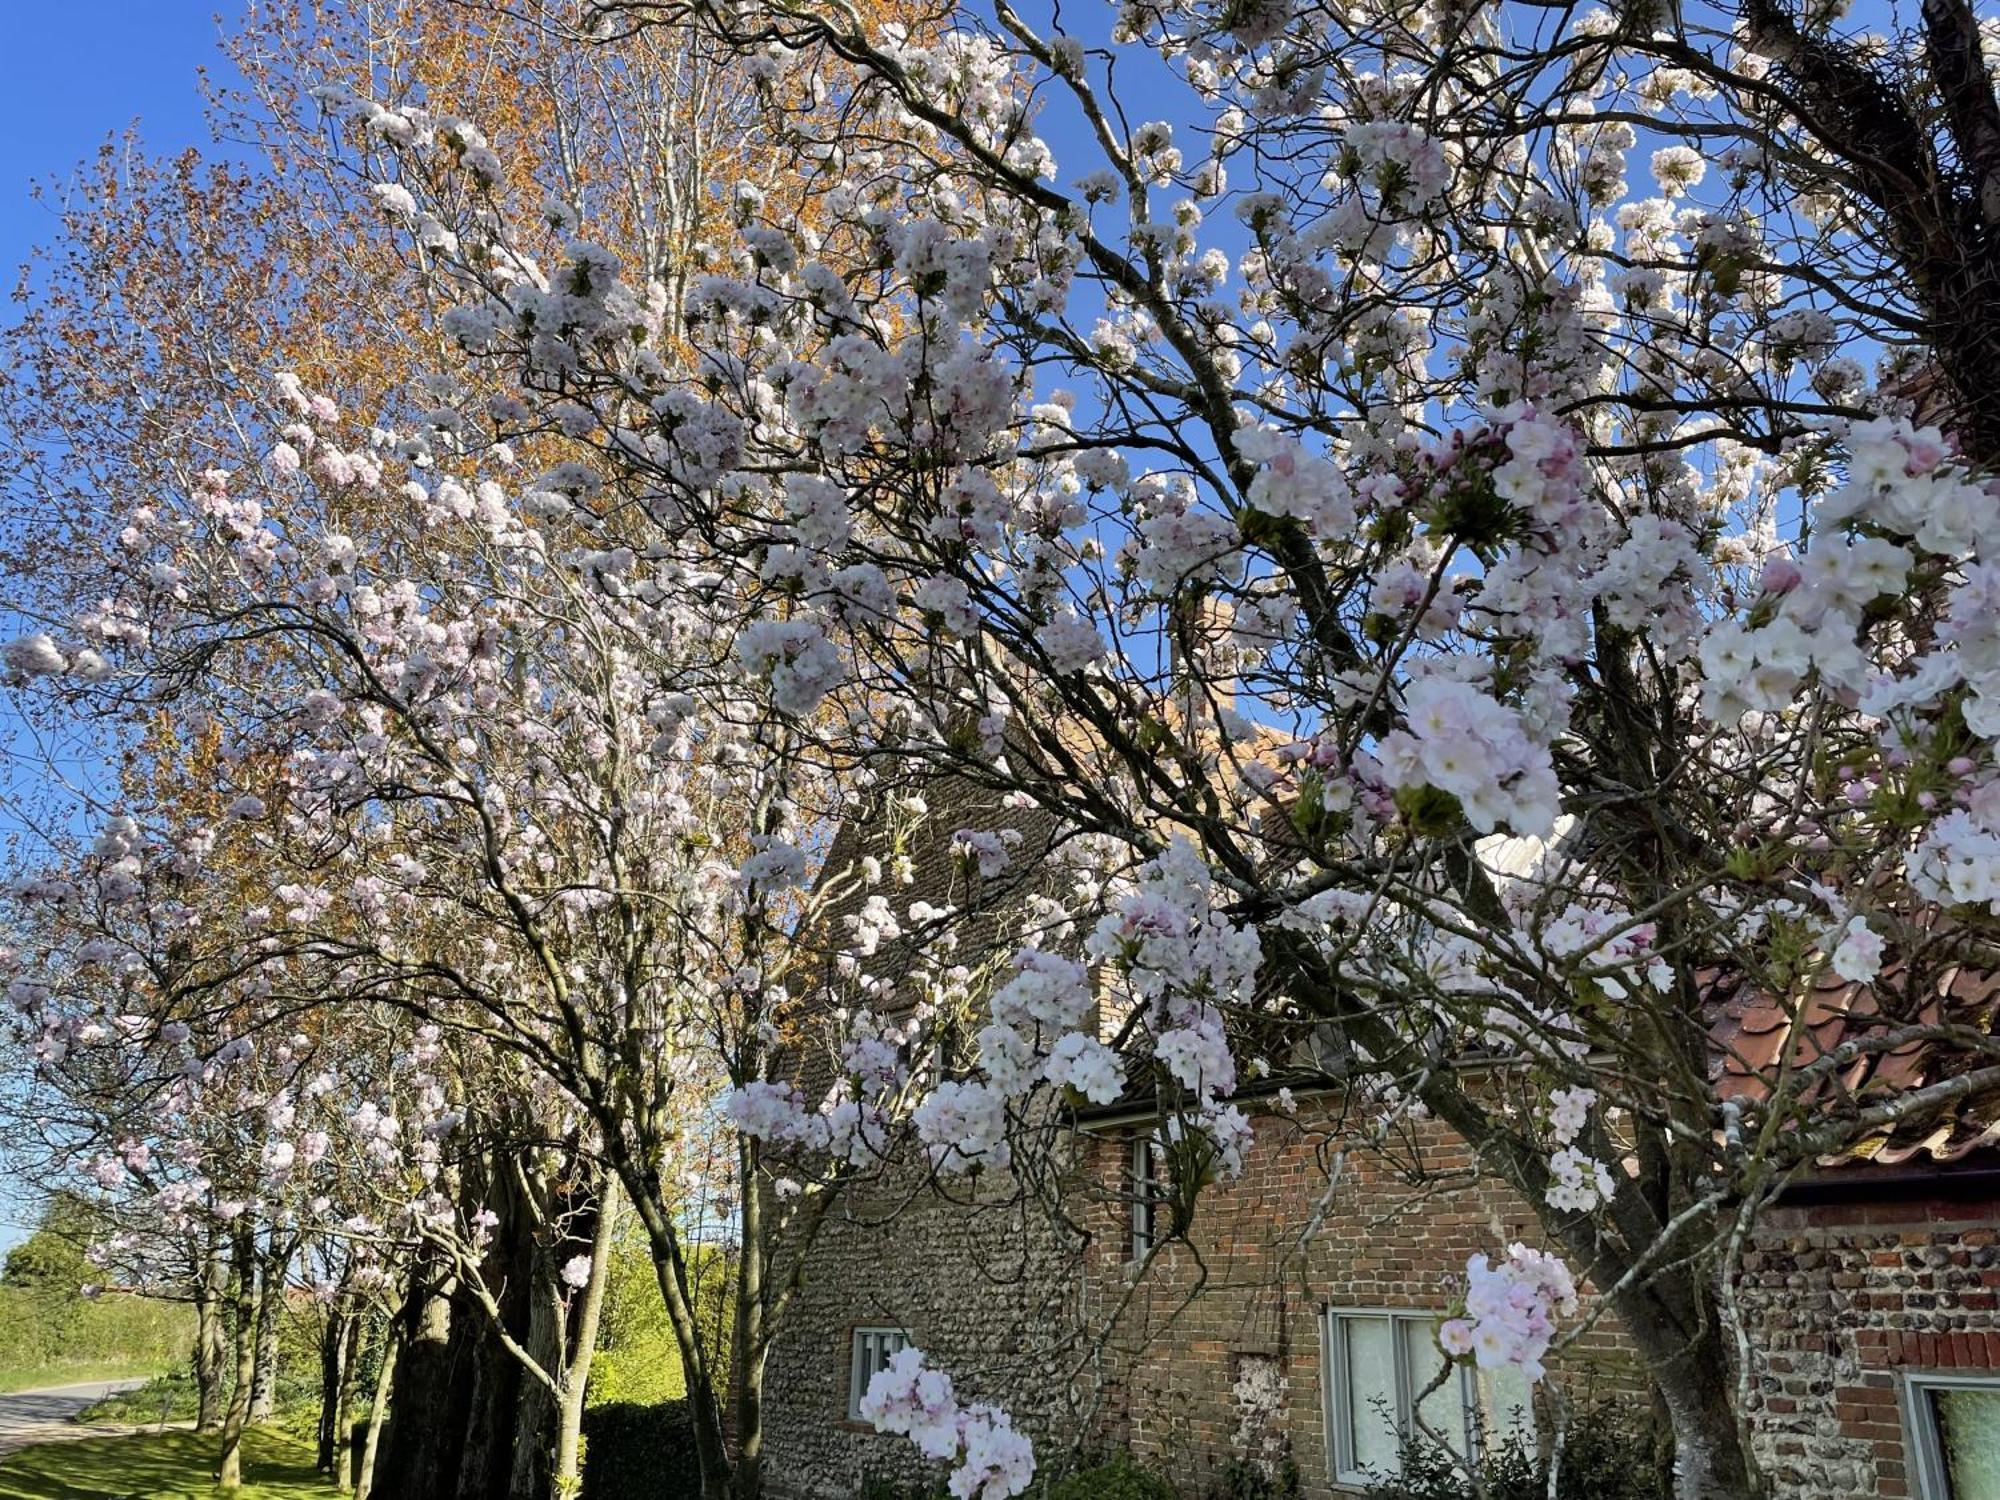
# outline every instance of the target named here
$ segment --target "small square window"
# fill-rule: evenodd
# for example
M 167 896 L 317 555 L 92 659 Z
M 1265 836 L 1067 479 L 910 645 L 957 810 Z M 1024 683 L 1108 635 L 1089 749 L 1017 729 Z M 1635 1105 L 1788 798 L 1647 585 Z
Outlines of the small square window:
M 1528 1383 L 1516 1371 L 1481 1371 L 1462 1364 L 1449 1369 L 1434 1336 L 1440 1317 L 1431 1312 L 1355 1311 L 1328 1311 L 1323 1329 L 1328 1439 L 1338 1483 L 1360 1485 L 1399 1476 L 1404 1440 L 1430 1434 L 1460 1456 L 1473 1451 L 1481 1440 L 1500 1443 L 1513 1435 L 1532 1440 L 1532 1411 Z
M 907 1346 L 908 1340 L 902 1329 L 883 1326 L 854 1329 L 851 1343 L 847 1416 L 850 1421 L 861 1421 L 861 1402 L 874 1375 L 887 1368 L 893 1356 Z
M 1920 1500 L 2000 1500 L 2000 1376 L 1910 1374 L 1904 1388 L 1905 1414 Z

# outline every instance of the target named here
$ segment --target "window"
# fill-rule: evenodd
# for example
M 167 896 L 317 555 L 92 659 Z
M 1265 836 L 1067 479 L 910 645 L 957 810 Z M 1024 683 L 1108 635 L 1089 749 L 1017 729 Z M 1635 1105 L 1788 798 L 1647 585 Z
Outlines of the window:
M 1135 1265 L 1142 1263 L 1150 1252 L 1155 1240 L 1155 1215 L 1160 1196 L 1160 1176 L 1157 1144 L 1151 1131 L 1142 1131 L 1133 1135 L 1129 1148 L 1127 1189 L 1130 1203 L 1130 1234 L 1129 1259 Z
M 1912 1374 L 1907 1379 L 1904 1392 L 1905 1414 L 1921 1500 L 2000 1500 L 2000 1377 Z
M 1516 1370 L 1484 1371 L 1460 1364 L 1430 1390 L 1447 1363 L 1435 1340 L 1437 1314 L 1330 1310 L 1325 1318 L 1323 1356 L 1328 1437 L 1337 1481 L 1350 1485 L 1399 1475 L 1404 1437 L 1426 1438 L 1416 1420 L 1458 1454 L 1469 1454 L 1481 1439 L 1494 1443 L 1514 1434 L 1533 1435 L 1528 1383 Z
M 908 1340 L 902 1329 L 889 1327 L 863 1327 L 855 1330 L 852 1336 L 848 1406 L 847 1415 L 850 1421 L 861 1421 L 861 1401 L 874 1375 L 887 1368 L 893 1356 L 906 1347 Z

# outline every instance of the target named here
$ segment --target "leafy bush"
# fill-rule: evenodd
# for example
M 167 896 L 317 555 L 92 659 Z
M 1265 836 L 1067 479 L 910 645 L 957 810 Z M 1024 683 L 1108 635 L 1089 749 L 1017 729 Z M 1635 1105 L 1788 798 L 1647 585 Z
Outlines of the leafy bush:
M 193 1311 L 180 1305 L 115 1292 L 93 1301 L 50 1288 L 0 1284 L 0 1373 L 23 1371 L 58 1379 L 68 1376 L 84 1379 L 83 1372 L 159 1371 L 185 1362 L 193 1341 Z
M 584 1448 L 582 1496 L 587 1500 L 655 1500 L 658 1496 L 699 1494 L 700 1478 L 691 1414 L 685 1402 L 659 1404 L 611 1403 L 587 1408 L 582 1429 Z
M 628 1234 L 614 1246 L 609 1263 L 604 1306 L 588 1384 L 588 1403 L 655 1405 L 684 1398 L 686 1390 L 679 1350 L 645 1242 Z M 713 1247 L 701 1247 L 690 1254 L 690 1274 L 699 1319 L 719 1365 L 727 1365 L 731 1306 L 728 1294 L 731 1266 L 727 1256 Z
M 186 1358 L 194 1338 L 192 1309 L 116 1290 L 93 1300 L 81 1296 L 80 1288 L 103 1277 L 88 1261 L 84 1247 L 104 1232 L 104 1221 L 87 1205 L 60 1195 L 46 1202 L 34 1233 L 7 1252 L 0 1274 L 0 1389 L 72 1379 L 166 1370 Z
M 942 1482 L 911 1485 L 883 1475 L 871 1474 L 864 1476 L 857 1500 L 948 1500 L 948 1492 Z
M 1177 1500 L 1176 1490 L 1166 1480 L 1141 1467 L 1129 1453 L 1120 1452 L 1105 1462 L 1073 1473 L 1051 1486 L 1048 1500 Z
M 1210 1500 L 1297 1500 L 1301 1493 L 1301 1477 L 1296 1464 L 1288 1459 L 1273 1471 L 1264 1466 L 1233 1458 L 1220 1471 L 1210 1489 Z
M 1601 1402 L 1581 1407 L 1573 1417 L 1566 1436 L 1557 1478 L 1556 1500 L 1670 1500 L 1664 1474 L 1655 1463 L 1651 1420 L 1645 1412 L 1627 1403 Z M 1410 1440 L 1402 1448 L 1400 1477 L 1378 1479 L 1365 1493 L 1365 1500 L 1477 1500 L 1476 1491 L 1455 1456 L 1436 1445 Z M 1547 1500 L 1549 1469 L 1532 1446 L 1512 1438 L 1486 1447 L 1479 1469 L 1486 1500 Z

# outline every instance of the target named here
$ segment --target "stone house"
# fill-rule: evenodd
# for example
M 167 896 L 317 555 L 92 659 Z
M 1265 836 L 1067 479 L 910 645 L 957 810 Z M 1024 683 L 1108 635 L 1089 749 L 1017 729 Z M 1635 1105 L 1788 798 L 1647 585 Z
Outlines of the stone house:
M 1542 1237 L 1536 1214 L 1442 1123 L 1416 1120 L 1377 1150 L 1337 1152 L 1358 1102 L 1329 1087 L 1279 1104 L 1272 1089 L 1254 1103 L 1255 1143 L 1241 1177 L 1206 1190 L 1184 1238 L 1152 1222 L 1150 1126 L 1142 1109 L 1107 1108 L 1049 1123 L 1065 1143 L 1046 1179 L 997 1170 L 954 1181 L 952 1203 L 921 1190 L 916 1167 L 844 1206 L 822 1237 L 769 1364 L 766 1413 L 767 1480 L 779 1500 L 851 1500 L 871 1474 L 913 1481 L 924 1473 L 908 1442 L 872 1433 L 856 1410 L 869 1375 L 906 1342 L 919 1344 L 970 1395 L 1002 1399 L 1052 1456 L 1126 1448 L 1199 1500 L 1231 1461 L 1296 1468 L 1304 1496 L 1331 1500 L 1397 1468 L 1400 1438 L 1416 1421 L 1454 1447 L 1535 1433 L 1548 1414 L 1521 1382 L 1458 1371 L 1440 1381 L 1432 1332 L 1472 1254 Z M 1871 1496 L 1971 1500 L 2000 1496 L 2000 1118 L 1990 1102 L 1914 1139 L 1891 1133 L 1791 1184 L 1745 1251 L 1734 1289 L 1749 1347 L 1739 1375 L 1756 1453 L 1778 1500 Z M 1759 995 L 1715 994 L 1716 1084 L 1723 1094 L 1755 1089 L 1762 1070 L 1830 1052 L 1869 997 L 1835 982 L 1792 1013 Z M 1614 1319 L 1604 1318 L 1570 1348 L 1553 1372 L 1570 1402 L 1640 1397 L 1646 1387 Z M 1913 1048 L 1859 1064 L 1842 1084 L 1910 1087 L 1950 1075 L 1965 1060 L 1934 1048 Z M 1940 986 L 1939 1008 L 1990 1034 L 2000 1005 L 2000 980 L 1952 972 Z

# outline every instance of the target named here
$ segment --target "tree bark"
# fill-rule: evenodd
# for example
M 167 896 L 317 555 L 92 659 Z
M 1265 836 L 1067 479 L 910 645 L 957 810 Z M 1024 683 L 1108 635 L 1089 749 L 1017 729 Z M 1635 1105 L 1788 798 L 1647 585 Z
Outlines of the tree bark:
M 553 1485 L 552 1457 L 557 1425 L 556 1404 L 549 1389 L 538 1377 L 520 1378 L 516 1396 L 509 1480 L 505 1492 L 509 1500 L 545 1500 Z M 543 1370 L 555 1373 L 561 1370 L 561 1349 L 558 1310 L 550 1307 L 556 1296 L 543 1269 L 538 1268 L 530 1283 L 525 1329 L 518 1334 L 522 1346 Z
M 221 1448 L 217 1479 L 218 1486 L 226 1492 L 242 1488 L 242 1439 L 248 1424 L 255 1369 L 257 1304 L 256 1249 L 254 1227 L 245 1216 L 232 1234 L 232 1258 L 235 1281 L 235 1376 L 221 1430 Z
M 1728 1360 L 1721 1351 L 1719 1325 L 1710 1324 L 1703 1336 L 1687 1347 L 1683 1358 L 1649 1371 L 1665 1406 L 1674 1441 L 1674 1493 L 1678 1500 L 1760 1500 L 1764 1494 L 1742 1449 L 1737 1417 L 1732 1401 L 1733 1382 Z
M 418 1267 L 403 1315 L 404 1328 L 394 1380 L 396 1396 L 381 1443 L 381 1457 L 404 1494 L 430 1496 L 452 1495 L 462 1466 L 472 1390 L 472 1350 L 468 1348 L 467 1319 L 454 1316 L 453 1298 L 457 1290 L 457 1276 L 438 1260 Z
M 371 1401 L 369 1420 L 356 1482 L 355 1500 L 369 1500 L 380 1450 L 380 1440 L 389 1406 L 398 1352 L 398 1327 L 392 1319 L 384 1333 L 379 1365 Z
M 555 1491 L 560 1500 L 580 1492 L 580 1447 L 582 1415 L 608 1281 L 617 1214 L 616 1183 L 604 1179 L 600 1184 L 595 1227 L 591 1247 L 591 1276 L 572 1309 L 571 1355 L 565 1373 L 565 1385 L 557 1400 L 557 1433 L 554 1460 Z
M 344 1413 L 346 1388 L 352 1357 L 352 1331 L 358 1321 L 337 1302 L 329 1311 L 320 1342 L 320 1412 L 316 1430 L 316 1467 L 319 1473 L 344 1480 L 344 1474 L 339 1474 L 341 1424 Z
M 192 1360 L 198 1400 L 197 1433 L 217 1432 L 222 1422 L 224 1398 L 224 1365 L 226 1354 L 226 1335 L 223 1305 L 227 1292 L 227 1271 L 212 1245 L 195 1294 L 197 1328 Z
M 668 1201 L 656 1167 L 638 1165 L 627 1159 L 619 1161 L 620 1174 L 646 1231 L 655 1272 L 682 1359 L 691 1422 L 701 1476 L 701 1500 L 729 1500 L 732 1475 L 721 1404 L 707 1350 L 701 1338 L 688 1281 L 686 1261 L 674 1226 L 662 1205 Z
M 249 1420 L 254 1424 L 269 1421 L 275 1413 L 280 1353 L 280 1319 L 283 1311 L 285 1278 L 290 1259 L 289 1250 L 274 1246 L 263 1258 L 260 1267 L 256 1320 L 255 1363 L 251 1392 Z
M 546 1450 L 551 1425 L 545 1408 L 536 1411 L 534 1382 L 507 1348 L 503 1337 L 530 1341 L 531 1300 L 539 1295 L 536 1284 L 535 1221 L 531 1205 L 523 1203 L 514 1174 L 490 1158 L 469 1174 L 462 1201 L 484 1203 L 497 1217 L 479 1277 L 493 1291 L 494 1305 L 485 1318 L 468 1318 L 471 1393 L 455 1500 L 509 1500 L 519 1486 L 522 1455 Z M 545 1466 L 534 1475 L 533 1500 L 544 1500 L 548 1478 Z
M 767 1250 L 757 1142 L 746 1134 L 738 1139 L 739 1182 L 742 1186 L 742 1226 L 738 1292 L 736 1304 L 733 1374 L 737 1452 L 734 1479 L 735 1500 L 761 1500 L 762 1401 L 767 1348 L 765 1262 Z

